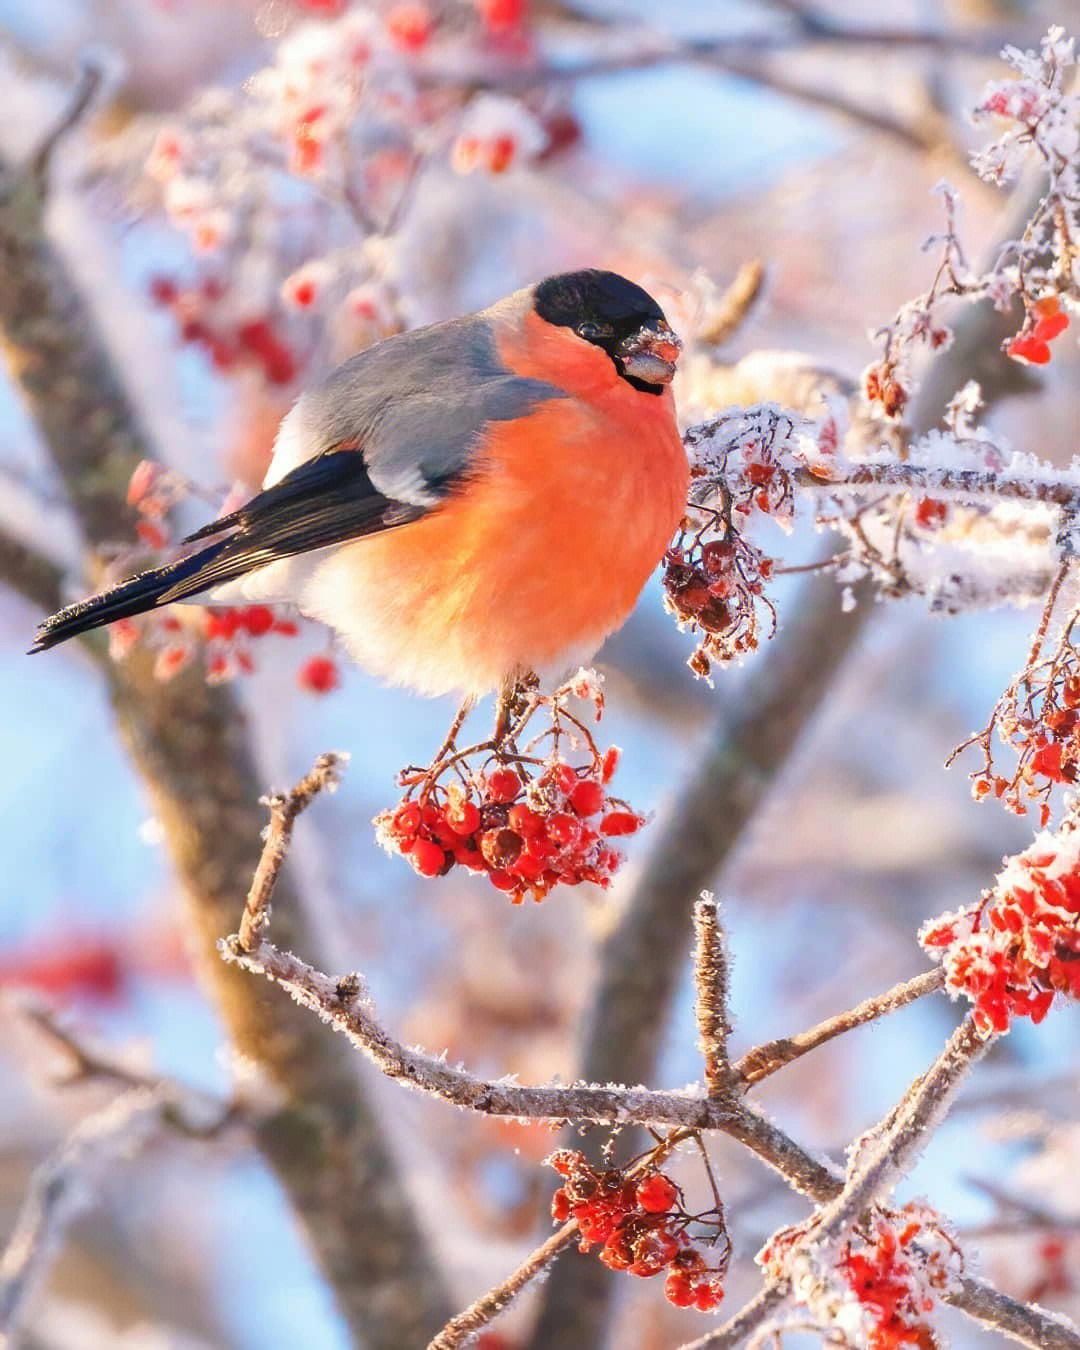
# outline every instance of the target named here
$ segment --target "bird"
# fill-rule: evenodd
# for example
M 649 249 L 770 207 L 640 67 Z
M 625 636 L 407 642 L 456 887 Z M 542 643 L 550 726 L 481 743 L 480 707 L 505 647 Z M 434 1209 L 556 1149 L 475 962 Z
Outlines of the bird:
M 456 693 L 470 700 L 503 689 L 527 672 L 566 672 L 585 662 L 627 617 L 685 513 L 689 471 L 671 389 L 681 345 L 658 303 L 639 285 L 614 272 L 589 269 L 551 276 L 476 313 L 392 336 L 359 352 L 302 393 L 280 424 L 263 486 L 246 504 L 190 533 L 173 559 L 55 613 L 38 626 L 32 651 L 42 651 L 85 631 L 179 601 L 225 604 L 286 603 L 337 631 L 351 657 L 379 678 L 430 695 Z

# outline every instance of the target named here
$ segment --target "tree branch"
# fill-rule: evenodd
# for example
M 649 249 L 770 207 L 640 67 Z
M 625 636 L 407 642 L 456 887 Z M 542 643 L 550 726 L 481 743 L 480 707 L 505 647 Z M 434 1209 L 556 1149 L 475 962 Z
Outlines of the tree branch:
M 694 906 L 693 917 L 695 944 L 693 962 L 699 1047 L 704 1057 L 706 1086 L 711 1096 L 718 1096 L 731 1088 L 733 1075 L 728 1055 L 727 1040 L 731 1029 L 728 1005 L 729 984 L 726 936 L 720 925 L 717 903 L 710 893 L 704 893 Z
M 917 999 L 942 988 L 944 983 L 944 971 L 938 968 L 898 984 L 883 994 L 874 996 L 802 1033 L 764 1043 L 746 1052 L 734 1065 L 734 1073 L 747 1087 L 772 1074 L 782 1067 L 837 1036 L 898 1009 Z
M 99 634 L 86 644 L 99 657 L 120 729 L 166 836 L 186 900 L 197 969 L 238 1053 L 260 1067 L 277 1088 L 276 1106 L 254 1121 L 255 1138 L 307 1228 L 317 1257 L 354 1332 L 373 1350 L 416 1345 L 448 1316 L 447 1301 L 388 1151 L 345 1048 L 324 1036 L 310 1017 L 217 960 L 216 940 L 234 924 L 237 899 L 245 893 L 255 864 L 253 843 L 261 830 L 258 781 L 240 707 L 224 686 L 213 688 L 191 670 L 166 685 L 153 678 L 150 656 L 137 650 L 122 666 L 105 660 Z M 45 234 L 40 176 L 0 165 L 0 334 L 9 368 L 59 469 L 87 543 L 87 572 L 98 573 L 95 549 L 116 535 L 129 476 L 140 459 L 151 457 L 126 392 L 68 269 Z M 279 896 L 279 930 L 290 940 L 310 947 L 297 896 L 291 888 Z M 42 568 L 28 565 L 22 572 L 26 586 L 45 591 Z

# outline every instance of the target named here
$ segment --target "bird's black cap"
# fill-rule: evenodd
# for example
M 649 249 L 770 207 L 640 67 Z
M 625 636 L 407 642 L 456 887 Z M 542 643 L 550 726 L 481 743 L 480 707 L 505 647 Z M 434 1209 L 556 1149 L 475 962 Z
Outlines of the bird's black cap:
M 582 338 L 604 350 L 624 373 L 619 355 L 620 344 L 647 326 L 666 321 L 663 310 L 644 289 L 620 275 L 609 271 L 591 269 L 551 276 L 537 285 L 534 294 L 534 308 L 540 317 L 553 325 L 572 328 Z M 660 388 L 627 376 L 633 385 L 652 393 L 660 393 Z

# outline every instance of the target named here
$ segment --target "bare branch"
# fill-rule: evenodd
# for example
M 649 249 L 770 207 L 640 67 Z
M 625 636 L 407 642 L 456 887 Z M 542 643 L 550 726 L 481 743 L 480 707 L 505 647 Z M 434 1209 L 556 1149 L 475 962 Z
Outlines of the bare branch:
M 492 1320 L 528 1283 L 545 1269 L 563 1251 L 572 1244 L 579 1231 L 577 1221 L 570 1221 L 531 1253 L 507 1278 L 448 1322 L 444 1328 L 431 1340 L 428 1350 L 453 1350 L 467 1343 L 471 1336 Z
M 780 1038 L 753 1048 L 741 1056 L 734 1067 L 734 1074 L 747 1086 L 756 1083 L 796 1059 L 837 1036 L 898 1009 L 923 996 L 941 989 L 944 983 L 944 971 L 935 969 L 898 984 L 884 993 L 870 998 L 850 1009 L 825 1020 L 807 1031 L 787 1038 Z
M 44 180 L 56 148 L 71 130 L 81 122 L 97 94 L 104 80 L 104 72 L 98 63 L 92 60 L 84 60 L 79 75 L 79 82 L 71 94 L 67 108 L 47 134 L 33 156 L 28 167 L 29 173 L 40 182 Z
M 135 1088 L 114 1099 L 103 1109 L 85 1118 L 72 1132 L 54 1156 L 36 1170 L 8 1245 L 0 1258 L 0 1344 L 14 1344 L 69 1225 L 104 1171 L 146 1145 L 159 1124 L 165 1100 L 162 1094 L 146 1088 Z
M 757 1330 L 776 1312 L 786 1299 L 788 1290 L 778 1283 L 766 1286 L 724 1325 L 691 1342 L 684 1343 L 678 1350 L 733 1350 Z
M 751 259 L 740 264 L 735 276 L 711 307 L 706 324 L 696 333 L 697 341 L 713 346 L 719 346 L 728 340 L 743 323 L 751 307 L 760 294 L 765 279 L 765 267 L 759 259 Z
M 1023 1303 L 997 1290 L 987 1282 L 969 1275 L 961 1278 L 961 1291 L 947 1296 L 946 1301 L 972 1318 L 1007 1335 L 1012 1339 L 1035 1350 L 1080 1350 L 1080 1328 L 1064 1315 L 1050 1312 L 1033 1303 Z
M 836 1177 L 828 1167 L 810 1157 L 774 1126 L 746 1104 L 729 1096 L 708 1099 L 685 1091 L 656 1091 L 641 1087 L 576 1085 L 522 1086 L 507 1079 L 485 1080 L 394 1039 L 378 1022 L 360 975 L 332 978 L 264 941 L 253 952 L 245 952 L 234 934 L 219 945 L 225 959 L 283 986 L 299 1004 L 313 1011 L 362 1050 L 386 1076 L 481 1114 L 524 1119 L 669 1126 L 690 1130 L 719 1130 L 741 1141 L 787 1178 L 790 1184 L 814 1197 L 831 1194 Z
M 268 799 L 270 819 L 262 851 L 245 903 L 237 940 L 244 951 L 251 952 L 258 947 L 270 919 L 270 900 L 290 843 L 295 820 L 322 791 L 335 788 L 339 779 L 340 767 L 347 756 L 325 752 L 318 759 L 310 772 L 286 794 L 276 794 Z
M 58 566 L 27 543 L 0 529 L 0 582 L 9 586 L 34 605 L 47 612 L 57 609 L 61 603 L 63 574 Z
M 711 1096 L 718 1096 L 731 1089 L 733 1075 L 728 1055 L 727 1040 L 731 1027 L 728 1003 L 729 985 L 726 937 L 720 924 L 717 902 L 710 893 L 704 891 L 694 908 L 693 918 L 695 935 L 694 976 L 699 1047 L 704 1057 L 706 1085 Z

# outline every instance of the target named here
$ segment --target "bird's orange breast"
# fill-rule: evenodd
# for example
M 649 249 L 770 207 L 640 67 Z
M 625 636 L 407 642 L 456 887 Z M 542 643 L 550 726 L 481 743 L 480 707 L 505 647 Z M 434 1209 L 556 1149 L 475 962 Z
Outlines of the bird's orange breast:
M 346 635 L 357 656 L 377 673 L 430 692 L 491 690 L 518 669 L 549 669 L 585 659 L 625 619 L 675 531 L 685 507 L 688 472 L 669 390 L 657 396 L 633 390 L 603 353 L 573 351 L 585 345 L 564 330 L 549 330 L 555 337 L 537 363 L 511 347 L 500 353 L 509 368 L 571 388 L 566 397 L 541 402 L 527 418 L 492 424 L 477 450 L 469 479 L 431 514 L 412 524 L 336 549 L 319 568 L 312 585 L 340 595 L 347 588 L 356 616 L 355 630 Z

